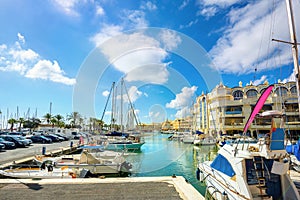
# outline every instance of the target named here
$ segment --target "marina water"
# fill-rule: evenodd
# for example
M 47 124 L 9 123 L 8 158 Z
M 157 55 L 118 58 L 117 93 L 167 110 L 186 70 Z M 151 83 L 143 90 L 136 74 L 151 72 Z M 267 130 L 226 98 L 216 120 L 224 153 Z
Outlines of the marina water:
M 173 140 L 168 139 L 170 135 L 163 134 L 157 133 L 147 133 L 145 137 L 144 136 L 145 144 L 141 147 L 141 152 L 134 153 L 127 157 L 129 161 L 133 163 L 133 171 L 132 176 L 137 177 L 170 176 L 174 175 L 178 176 L 182 176 L 198 190 L 201 194 L 205 194 L 205 187 L 204 183 L 200 183 L 196 178 L 196 171 L 198 162 L 201 161 L 212 160 L 216 156 L 217 150 L 217 146 L 195 146 L 192 144 L 185 144 L 179 141 Z

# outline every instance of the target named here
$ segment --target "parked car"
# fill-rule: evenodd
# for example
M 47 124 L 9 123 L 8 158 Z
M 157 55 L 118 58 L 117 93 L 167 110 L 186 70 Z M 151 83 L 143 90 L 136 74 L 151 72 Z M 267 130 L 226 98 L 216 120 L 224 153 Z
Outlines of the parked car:
M 8 132 L 0 132 L 0 135 L 8 135 Z
M 77 132 L 73 132 L 70 134 L 72 134 L 71 138 L 76 140 L 80 138 L 80 134 Z
M 52 142 L 60 142 L 63 140 L 61 139 L 57 136 L 52 134 L 44 134 L 46 135 L 42 135 L 52 140 Z
M 33 143 L 52 143 L 52 140 L 51 139 L 46 137 L 42 135 L 33 135 L 35 136 L 31 136 L 30 139 L 31 139 Z
M 23 136 L 27 135 L 26 134 L 22 132 L 10 132 L 9 135 Z
M 65 135 L 59 133 L 55 133 L 53 134 L 64 139 L 64 141 L 66 141 L 70 139 Z
M 2 138 L 0 138 L 0 144 L 3 144 L 5 149 L 15 149 L 16 147 L 15 143 L 13 142 L 7 141 Z
M 28 146 L 28 142 L 19 138 L 19 136 L 4 135 L 0 135 L 0 137 L 7 141 L 14 142 L 17 148 L 18 147 L 24 147 Z
M 23 141 L 25 141 L 26 145 L 26 146 L 30 146 L 32 144 L 32 140 L 24 137 L 22 136 L 15 136 L 18 138 Z
M 0 151 L 2 151 L 5 147 L 3 144 L 0 144 Z

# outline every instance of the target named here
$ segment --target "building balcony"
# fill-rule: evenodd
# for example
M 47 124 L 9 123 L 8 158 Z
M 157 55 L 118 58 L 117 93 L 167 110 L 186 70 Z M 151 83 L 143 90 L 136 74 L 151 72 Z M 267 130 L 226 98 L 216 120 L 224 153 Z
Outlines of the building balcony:
M 225 111 L 225 115 L 233 115 L 242 114 L 242 111 L 236 110 L 238 111 Z

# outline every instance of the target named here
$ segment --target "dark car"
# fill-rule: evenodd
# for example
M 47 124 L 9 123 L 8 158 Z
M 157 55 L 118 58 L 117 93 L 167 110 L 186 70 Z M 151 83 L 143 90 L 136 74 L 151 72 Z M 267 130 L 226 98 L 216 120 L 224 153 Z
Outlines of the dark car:
M 0 144 L 3 144 L 5 149 L 15 149 L 16 147 L 15 143 L 13 142 L 7 141 L 2 138 L 0 138 Z
M 66 141 L 70 139 L 68 137 L 64 135 L 59 133 L 57 133 L 53 134 L 64 139 L 64 141 Z
M 52 140 L 51 139 L 46 137 L 42 135 L 33 135 L 35 136 L 31 136 L 30 139 L 31 139 L 33 143 L 52 143 Z
M 7 134 L 11 135 L 22 136 L 26 136 L 26 134 L 22 132 L 11 132 Z
M 1 132 L 0 130 L 0 135 L 8 135 L 9 132 Z
M 51 134 L 44 134 L 46 135 L 42 135 L 52 140 L 52 142 L 61 142 L 62 141 L 58 136 Z
M 5 147 L 3 144 L 0 144 L 0 151 L 2 151 Z
M 29 144 L 25 141 L 18 138 L 20 137 L 18 136 L 2 135 L 1 135 L 0 137 L 7 141 L 14 142 L 17 148 L 18 147 L 25 147 Z

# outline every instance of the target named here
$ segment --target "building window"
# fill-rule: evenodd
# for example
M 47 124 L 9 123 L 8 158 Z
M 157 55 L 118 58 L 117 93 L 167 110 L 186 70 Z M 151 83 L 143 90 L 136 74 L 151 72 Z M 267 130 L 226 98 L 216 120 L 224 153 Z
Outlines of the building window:
M 243 99 L 243 92 L 239 90 L 235 91 L 234 91 L 232 95 L 233 95 L 234 99 L 234 100 L 238 100 Z
M 283 87 L 278 87 L 277 89 L 276 87 L 275 93 L 279 96 L 286 96 L 288 91 L 287 88 Z
M 247 96 L 247 98 L 257 97 L 257 93 L 258 93 L 255 89 L 251 89 L 249 90 L 248 90 L 246 94 Z
M 293 86 L 290 90 L 291 94 L 297 94 L 297 90 L 296 86 Z

